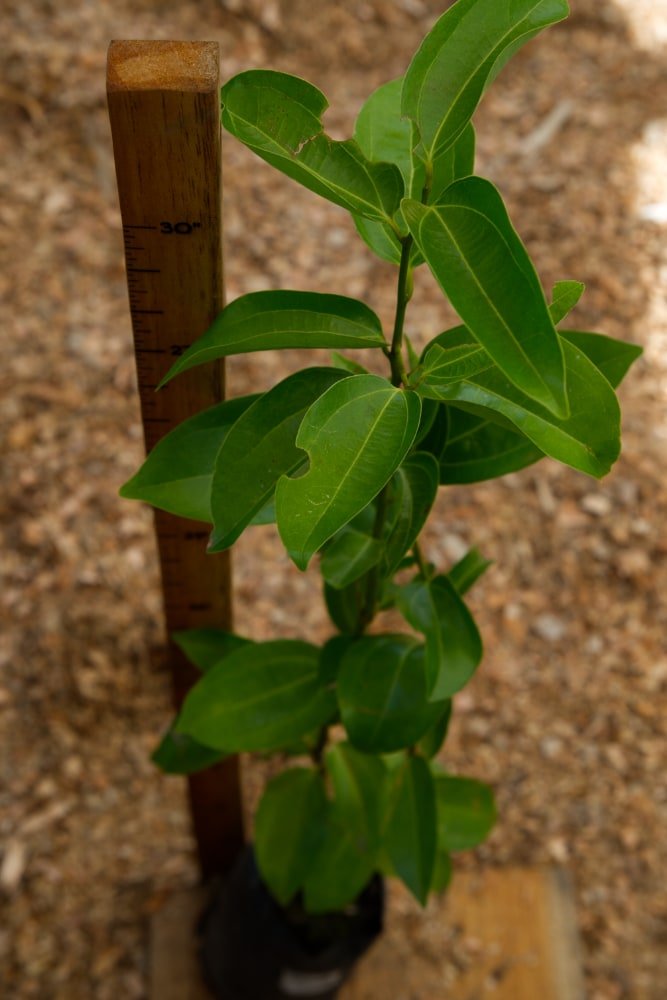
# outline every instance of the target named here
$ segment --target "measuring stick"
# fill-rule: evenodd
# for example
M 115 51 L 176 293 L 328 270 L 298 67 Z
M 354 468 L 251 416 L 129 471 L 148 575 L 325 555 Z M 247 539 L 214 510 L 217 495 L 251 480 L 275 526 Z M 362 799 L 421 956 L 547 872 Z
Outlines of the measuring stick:
M 144 433 L 147 450 L 182 420 L 222 400 L 224 375 L 223 364 L 206 366 L 184 373 L 156 394 L 155 388 L 176 357 L 209 326 L 223 304 L 219 98 L 219 48 L 215 42 L 113 41 L 108 51 L 107 92 L 125 247 L 127 277 Z M 231 626 L 230 566 L 227 555 L 206 556 L 205 549 L 210 527 L 157 511 L 155 520 L 168 636 L 182 629 Z M 234 859 L 243 841 L 238 765 L 234 757 L 189 778 L 190 803 L 203 876 L 225 871 Z M 198 675 L 172 641 L 168 647 L 177 708 Z

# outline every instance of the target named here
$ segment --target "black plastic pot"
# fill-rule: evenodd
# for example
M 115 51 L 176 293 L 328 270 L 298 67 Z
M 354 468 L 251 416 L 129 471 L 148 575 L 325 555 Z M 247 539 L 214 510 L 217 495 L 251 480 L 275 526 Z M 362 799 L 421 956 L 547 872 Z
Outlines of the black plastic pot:
M 251 848 L 246 848 L 227 879 L 218 887 L 200 922 L 201 956 L 205 978 L 218 1000 L 289 1000 L 300 997 L 312 1000 L 333 1000 L 356 962 L 383 930 L 384 884 L 376 875 L 354 903 L 341 912 L 319 915 L 306 914 L 301 905 L 293 904 L 287 909 L 278 905 L 261 881 Z

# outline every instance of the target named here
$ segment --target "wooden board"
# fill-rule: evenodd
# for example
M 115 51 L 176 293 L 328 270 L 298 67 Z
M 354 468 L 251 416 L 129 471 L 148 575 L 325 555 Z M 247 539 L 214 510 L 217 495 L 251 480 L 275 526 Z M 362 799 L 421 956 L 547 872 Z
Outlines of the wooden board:
M 219 48 L 216 42 L 112 41 L 107 56 L 107 92 L 124 239 L 129 298 L 143 427 L 147 450 L 182 420 L 221 401 L 225 374 L 222 363 L 206 365 L 185 373 L 159 392 L 155 389 L 177 356 L 207 329 L 223 305 L 220 124 L 219 119 Z M 210 527 L 158 511 L 155 518 L 162 582 L 167 634 L 186 629 L 209 627 L 231 628 L 230 566 L 227 553 L 210 557 L 205 553 Z M 235 858 L 243 840 L 238 763 L 232 758 L 189 779 L 189 793 L 200 862 L 205 877 L 226 870 Z M 176 707 L 199 675 L 172 642 L 168 648 Z
M 573 892 L 567 873 L 557 869 L 512 869 L 491 869 L 481 873 L 459 873 L 442 903 L 431 904 L 426 912 L 419 912 L 401 896 L 401 913 L 392 908 L 390 928 L 360 963 L 351 981 L 341 991 L 340 1000 L 542 1000 L 584 1000 L 585 995 Z M 176 895 L 152 920 L 150 1000 L 207 1000 L 210 996 L 200 980 L 193 935 L 205 897 L 197 890 Z

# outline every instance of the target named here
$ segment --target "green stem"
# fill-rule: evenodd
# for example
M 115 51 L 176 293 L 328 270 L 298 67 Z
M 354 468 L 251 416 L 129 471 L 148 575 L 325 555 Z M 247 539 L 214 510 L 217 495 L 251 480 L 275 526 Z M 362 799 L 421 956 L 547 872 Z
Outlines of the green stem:
M 323 756 L 328 740 L 328 726 L 325 725 L 320 729 L 316 745 L 313 748 L 311 752 L 311 757 L 314 764 L 321 773 L 324 773 L 324 767 Z
M 394 325 L 391 346 L 387 354 L 391 367 L 393 386 L 400 387 L 407 378 L 402 356 L 403 331 L 406 311 L 411 295 L 411 277 L 410 258 L 413 239 L 410 235 L 403 239 L 397 287 L 397 294 Z M 359 616 L 357 634 L 362 634 L 375 616 L 381 577 L 381 569 L 377 566 L 368 573 L 365 593 Z M 390 486 L 388 483 L 378 495 L 376 513 L 372 534 L 374 538 L 380 540 L 384 531 Z
M 406 375 L 402 357 L 403 330 L 406 311 L 411 294 L 410 284 L 411 272 L 410 259 L 413 242 L 413 237 L 409 235 L 403 239 L 397 289 L 397 296 L 395 316 L 391 347 L 388 355 L 391 366 L 392 376 L 392 383 L 397 387 L 404 383 Z
M 415 541 L 413 548 L 413 554 L 421 575 L 427 582 L 430 578 L 430 570 L 418 541 Z

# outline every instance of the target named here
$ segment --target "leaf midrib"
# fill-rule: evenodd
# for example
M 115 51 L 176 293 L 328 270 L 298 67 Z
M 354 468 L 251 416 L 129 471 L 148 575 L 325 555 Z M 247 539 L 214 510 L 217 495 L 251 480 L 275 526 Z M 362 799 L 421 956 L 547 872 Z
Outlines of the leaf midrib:
M 467 77 L 450 104 L 450 110 L 445 117 L 434 135 L 429 154 L 431 158 L 436 151 L 437 141 L 462 95 L 472 80 L 479 71 L 493 56 L 496 52 L 501 53 L 506 46 L 507 39 L 525 23 L 532 15 L 537 7 L 539 7 L 543 0 L 537 0 L 530 11 L 522 20 L 518 22 L 503 35 L 496 45 L 482 61 L 477 63 L 476 69 Z M 424 72 L 417 102 L 417 109 L 420 119 L 426 81 L 442 49 L 442 47 L 435 52 L 427 70 Z M 531 32 L 527 31 L 516 35 L 516 40 Z M 446 41 L 449 42 L 455 33 L 455 28 Z
M 547 391 L 549 398 L 556 402 L 549 385 L 546 383 L 519 341 L 480 283 L 468 259 L 451 230 L 439 213 L 431 209 L 451 239 L 480 293 L 493 311 L 515 345 L 519 353 L 535 376 L 538 383 L 542 385 Z M 479 215 L 496 231 L 503 241 L 507 245 L 502 234 L 488 217 L 479 211 L 463 206 L 442 206 L 444 207 L 458 209 L 462 211 L 469 211 Z M 420 235 L 421 227 L 428 217 L 425 213 L 420 225 Z M 526 273 L 520 269 L 524 277 Z M 512 261 L 516 260 L 512 254 Z
M 368 447 L 369 442 L 384 414 L 394 401 L 401 398 L 397 391 L 393 391 L 377 415 L 357 452 L 356 456 L 347 469 L 327 504 L 308 535 L 303 549 L 307 550 L 318 528 L 333 506 L 351 475 L 359 464 Z M 347 402 L 346 406 L 352 405 L 361 400 L 378 393 L 383 393 L 387 391 L 384 387 L 370 391 Z M 338 416 L 345 407 L 341 407 L 340 410 L 335 411 L 320 429 L 316 439 L 318 442 L 331 420 Z
M 230 110 L 227 105 L 226 109 L 231 118 L 235 118 L 254 130 L 266 139 L 273 148 L 270 152 L 289 163 L 296 163 L 309 175 L 335 192 L 350 205 L 350 195 L 362 205 L 366 205 L 373 209 L 376 217 L 379 211 L 382 215 L 382 220 L 391 226 L 392 220 L 385 210 L 381 200 L 376 205 L 366 198 L 335 183 L 330 178 L 316 172 L 299 158 L 299 153 L 305 145 L 322 136 L 332 143 L 336 141 L 327 136 L 321 124 L 318 132 L 301 142 L 299 151 L 293 151 L 289 156 L 272 136 L 252 122 L 247 120 L 240 113 Z M 371 184 L 377 196 L 378 190 L 375 182 L 364 163 L 357 158 L 353 158 L 355 163 L 359 166 Z M 296 104 L 300 103 L 290 97 Z M 344 151 L 350 156 L 349 150 Z M 342 146 L 343 142 L 336 145 Z

